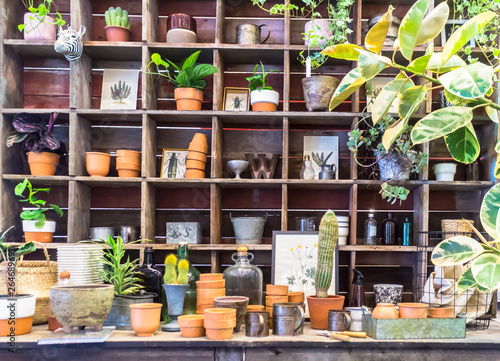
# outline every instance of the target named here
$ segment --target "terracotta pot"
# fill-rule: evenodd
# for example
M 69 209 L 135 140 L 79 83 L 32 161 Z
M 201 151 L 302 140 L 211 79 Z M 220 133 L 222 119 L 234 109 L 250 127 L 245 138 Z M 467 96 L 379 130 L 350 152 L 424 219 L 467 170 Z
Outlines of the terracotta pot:
M 160 324 L 161 308 L 163 304 L 157 303 L 144 303 L 140 304 L 133 304 L 129 306 L 131 309 L 131 314 L 132 326 L 138 337 L 146 337 L 154 335 Z
M 286 285 L 277 285 L 267 284 L 266 287 L 266 295 L 269 296 L 287 296 L 289 287 Z
M 225 296 L 223 297 L 219 297 L 214 299 L 215 308 L 227 308 L 236 310 L 236 325 L 234 329 L 235 332 L 239 332 L 242 325 L 244 321 L 244 316 L 245 316 L 249 299 L 248 297 L 240 296 Z
M 428 304 L 420 303 L 400 303 L 398 304 L 399 308 L 400 318 L 427 318 L 428 314 L 429 305 Z
M 206 335 L 208 339 L 217 340 L 224 340 L 231 339 L 232 337 L 233 332 L 233 328 L 219 329 L 213 329 L 207 328 L 206 331 Z
M 30 169 L 31 174 L 41 176 L 51 176 L 55 175 L 60 156 L 54 153 L 46 152 L 34 153 L 36 152 L 28 152 L 28 161 Z
M 212 297 L 203 297 L 197 296 L 197 304 L 202 305 L 213 305 L 214 303 L 214 299 L 222 296 Z M 215 308 L 214 306 L 213 308 Z
M 328 295 L 328 298 L 318 298 L 315 296 L 307 296 L 307 300 L 309 311 L 311 324 L 311 328 L 317 329 L 321 329 L 326 330 L 328 327 L 328 310 L 342 310 L 345 298 L 344 296 L 332 295 Z
M 205 335 L 204 322 L 204 315 L 183 315 L 179 316 L 177 320 L 181 330 L 181 337 L 201 337 Z
M 188 151 L 197 151 L 201 153 L 208 153 L 208 145 L 207 136 L 204 134 L 200 133 L 196 133 L 193 138 L 189 145 Z
M 0 337 L 11 335 L 11 329 L 13 326 L 13 321 L 15 321 L 15 332 L 14 330 L 15 336 L 30 333 L 36 306 L 36 299 L 35 295 L 27 294 L 21 294 L 15 297 L 7 297 L 7 295 L 0 295 Z M 15 316 L 12 315 L 11 303 L 16 302 L 15 309 Z
M 200 161 L 206 163 L 207 159 L 207 155 L 208 154 L 195 151 L 188 151 L 186 158 L 188 160 L 193 160 Z
M 224 288 L 225 286 L 225 281 L 223 278 L 222 280 L 206 281 L 197 281 L 196 283 L 197 289 L 211 289 Z
M 141 176 L 140 175 L 140 171 L 127 169 L 119 169 L 118 172 L 118 176 L 123 178 L 126 177 L 133 177 L 133 178 Z
M 304 292 L 300 291 L 296 291 L 298 292 L 292 292 L 288 293 L 288 302 L 295 303 L 304 303 L 305 297 Z
M 247 308 L 247 313 L 250 312 L 261 312 L 265 311 L 265 306 L 263 305 L 248 305 Z
M 269 307 L 273 305 L 275 303 L 287 303 L 288 301 L 288 295 L 284 296 L 266 296 L 266 306 Z
M 36 227 L 36 221 L 24 220 L 22 224 L 26 242 L 34 241 L 42 243 L 51 243 L 53 239 L 53 235 L 56 229 L 56 222 L 52 221 L 46 221 L 43 227 L 40 228 Z
M 33 316 L 30 317 L 18 318 L 15 319 L 15 335 L 17 336 L 27 334 L 31 332 L 33 321 Z M 0 337 L 5 337 L 10 334 L 12 325 L 9 324 L 9 319 L 0 320 Z
M 57 330 L 57 329 L 62 327 L 62 326 L 57 320 L 55 317 L 55 315 L 50 315 L 48 321 L 48 329 L 49 331 L 53 331 Z
M 277 108 L 277 105 L 272 103 L 266 102 L 257 102 L 259 103 L 254 103 L 252 106 L 252 111 L 275 112 Z
M 174 95 L 176 102 L 177 110 L 201 110 L 203 99 L 203 91 L 195 88 L 176 88 L 174 91 Z
M 200 314 L 203 315 L 205 310 L 208 309 L 214 308 L 216 306 L 212 303 L 210 304 L 197 304 L 197 309 L 196 314 Z
M 395 305 L 391 303 L 378 303 L 372 313 L 372 317 L 378 319 L 397 319 L 399 318 L 399 314 L 395 307 Z
M 104 177 L 108 175 L 110 167 L 110 154 L 106 153 L 96 152 L 86 152 L 86 165 L 87 171 L 91 177 Z
M 252 110 L 255 111 L 276 111 L 277 107 L 279 103 L 279 93 L 273 90 L 253 90 L 250 96 L 251 100 Z
M 442 308 L 429 308 L 429 311 L 428 318 L 455 318 L 454 308 L 452 307 L 444 307 Z
M 223 274 L 221 273 L 207 273 L 203 274 L 200 274 L 200 281 L 207 281 L 222 280 L 223 278 Z
M 193 160 L 187 160 L 186 163 L 186 168 L 189 169 L 194 169 L 198 170 L 205 171 L 206 165 L 206 163 L 201 161 Z
M 203 171 L 198 170 L 194 169 L 187 169 L 185 174 L 185 178 L 188 179 L 201 179 L 205 178 L 205 172 Z
M 116 163 L 116 169 L 127 169 L 140 170 L 141 168 L 141 162 L 139 161 L 132 160 L 128 159 L 124 160 L 123 158 L 117 158 Z
M 273 328 L 273 307 L 266 307 L 266 312 L 268 312 L 270 316 L 269 319 L 269 328 Z
M 117 150 L 116 153 L 117 153 L 117 157 L 121 157 L 132 158 L 139 160 L 141 159 L 141 154 L 139 151 L 129 150 Z
M 204 313 L 204 322 L 211 321 L 228 321 L 235 320 L 236 318 L 236 310 L 231 308 L 214 308 L 210 309 L 206 309 Z
M 305 103 L 307 110 L 311 112 L 314 111 L 328 111 L 330 101 L 334 93 L 340 82 L 340 80 L 331 76 L 319 75 L 303 78 L 302 81 L 302 85 Z
M 112 26 L 105 26 L 106 40 L 112 42 L 125 42 L 130 40 L 131 32 L 130 30 L 124 27 L 120 26 L 110 25 Z
M 231 327 L 234 329 L 236 325 L 236 319 L 232 319 L 230 320 L 222 320 L 218 321 L 214 320 L 204 321 L 204 326 L 205 328 L 218 329 L 223 329 Z
M 213 298 L 225 296 L 225 288 L 200 288 L 197 284 L 197 296 L 200 297 L 213 297 Z M 197 282 L 201 282 L 203 281 L 199 281 Z

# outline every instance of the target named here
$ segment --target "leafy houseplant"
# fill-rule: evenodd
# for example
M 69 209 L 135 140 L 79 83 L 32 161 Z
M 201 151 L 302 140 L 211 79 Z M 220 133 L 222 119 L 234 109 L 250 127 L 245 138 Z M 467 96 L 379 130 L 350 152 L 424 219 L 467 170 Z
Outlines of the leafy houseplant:
M 334 109 L 364 84 L 386 68 L 391 68 L 399 70 L 398 76 L 381 90 L 372 112 L 372 121 L 375 125 L 384 118 L 395 98 L 399 98 L 398 114 L 400 118 L 385 131 L 382 137 L 382 145 L 388 151 L 407 126 L 410 119 L 424 101 L 431 84 L 434 88 L 444 88 L 446 97 L 454 106 L 437 110 L 427 115 L 417 122 L 411 133 L 411 139 L 414 145 L 420 144 L 444 137 L 449 152 L 456 161 L 468 164 L 476 160 L 480 153 L 480 146 L 472 122 L 474 109 L 484 108 L 491 120 L 498 123 L 500 105 L 489 99 L 493 91 L 493 83 L 500 68 L 500 64 L 495 67 L 478 62 L 469 65 L 456 54 L 461 49 L 492 20 L 498 18 L 499 14 L 489 11 L 475 16 L 455 31 L 444 46 L 442 52 L 435 52 L 432 43 L 421 57 L 414 58 L 415 47 L 429 42 L 439 34 L 448 20 L 449 8 L 446 2 L 441 3 L 424 16 L 429 6 L 429 0 L 417 0 L 402 20 L 392 59 L 379 54 L 391 22 L 392 7 L 368 33 L 365 39 L 365 49 L 351 44 L 336 45 L 323 50 L 322 53 L 337 58 L 358 62 L 358 67 L 350 71 L 341 82 L 330 101 L 330 110 Z M 396 52 L 400 52 L 409 62 L 407 66 L 396 63 Z M 416 75 L 424 80 L 422 85 L 414 85 Z M 500 176 L 500 165 L 498 161 L 495 170 L 495 177 Z
M 203 99 L 203 91 L 206 87 L 207 83 L 204 79 L 209 76 L 214 74 L 219 70 L 215 66 L 208 64 L 200 64 L 195 66 L 196 62 L 201 51 L 197 51 L 182 62 L 180 66 L 167 59 L 164 61 L 158 53 L 152 54 L 151 61 L 147 66 L 147 74 L 159 75 L 165 77 L 171 83 L 175 85 L 174 94 L 177 106 L 177 110 L 201 110 Z M 150 70 L 154 63 L 155 69 Z M 164 70 L 160 70 L 162 66 Z
M 22 143 L 22 154 L 28 154 L 28 161 L 32 175 L 44 175 L 49 176 L 55 174 L 60 156 L 66 153 L 65 145 L 52 134 L 58 114 L 53 112 L 50 116 L 48 126 L 44 119 L 34 114 L 20 113 L 14 117 L 12 123 L 14 130 L 10 132 L 6 140 L 6 146 L 11 147 L 16 143 Z
M 55 17 L 49 16 L 53 4 L 56 8 L 56 3 L 52 0 L 44 0 L 36 3 L 40 3 L 35 8 L 35 0 L 22 0 L 22 3 L 29 12 L 24 15 L 24 23 L 18 25 L 19 31 L 24 32 L 24 38 L 27 40 L 56 40 L 57 27 L 62 27 L 66 23 L 62 18 L 61 14 L 56 10 Z
M 61 217 L 63 213 L 59 206 L 52 204 L 48 204 L 49 208 L 45 207 L 47 202 L 34 196 L 40 192 L 50 193 L 50 188 L 34 188 L 26 177 L 23 182 L 19 183 L 15 188 L 15 195 L 21 198 L 19 202 L 26 202 L 36 209 L 21 212 L 20 216 L 23 221 L 23 227 L 26 242 L 31 241 L 37 241 L 43 243 L 48 243 L 52 242 L 53 234 L 55 232 L 56 222 L 47 220 L 44 213 L 52 209 Z M 27 188 L 28 190 L 28 196 L 24 194 Z
M 105 29 L 106 35 L 106 39 L 109 41 L 129 41 L 131 32 L 130 29 L 131 24 L 129 19 L 127 10 L 123 10 L 119 7 L 110 7 L 105 13 L 105 17 L 106 25 Z
M 266 78 L 269 74 L 274 72 L 278 72 L 278 70 L 273 69 L 266 73 L 264 66 L 262 62 L 260 62 L 261 70 L 261 74 L 257 73 L 259 65 L 258 63 L 255 67 L 252 76 L 245 79 L 249 82 L 249 87 L 251 91 L 251 103 L 253 111 L 275 111 L 279 103 L 279 92 L 274 91 L 272 87 L 266 84 Z

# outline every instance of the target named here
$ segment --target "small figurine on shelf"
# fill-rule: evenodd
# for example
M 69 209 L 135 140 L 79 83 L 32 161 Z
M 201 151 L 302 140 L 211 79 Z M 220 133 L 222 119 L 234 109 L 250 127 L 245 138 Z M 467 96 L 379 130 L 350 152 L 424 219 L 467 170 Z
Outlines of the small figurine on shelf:
M 119 7 L 110 7 L 105 13 L 105 17 L 106 25 L 105 29 L 107 41 L 120 42 L 129 41 L 131 33 L 130 28 L 131 24 L 129 19 L 127 10 L 123 10 Z
M 176 332 L 181 330 L 177 322 L 177 317 L 182 315 L 183 311 L 185 295 L 190 286 L 189 283 L 188 273 L 189 269 L 189 262 L 185 259 L 181 260 L 177 264 L 177 257 L 171 253 L 165 260 L 165 271 L 163 288 L 164 288 L 167 301 L 168 313 L 172 321 L 166 324 L 162 327 L 162 331 L 167 332 Z

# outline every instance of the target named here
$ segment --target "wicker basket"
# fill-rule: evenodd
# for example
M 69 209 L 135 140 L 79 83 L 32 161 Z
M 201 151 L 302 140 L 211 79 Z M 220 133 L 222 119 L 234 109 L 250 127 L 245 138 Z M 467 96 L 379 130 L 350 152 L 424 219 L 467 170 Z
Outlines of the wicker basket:
M 467 236 L 472 236 L 473 229 L 472 229 L 471 225 L 474 226 L 474 220 L 454 219 L 442 219 L 441 224 L 442 232 L 446 234 L 446 236 L 462 235 Z
M 18 262 L 16 276 L 16 287 L 19 294 L 32 294 L 36 296 L 36 306 L 33 321 L 33 325 L 47 323 L 49 317 L 52 313 L 50 306 L 49 295 L 50 287 L 58 282 L 57 262 L 50 261 L 49 255 L 45 247 L 41 244 L 37 242 L 32 242 L 39 245 L 43 249 L 46 259 L 45 261 L 24 261 L 22 256 Z M 7 294 L 5 282 L 0 282 L 0 294 Z M 4 280 L 5 266 L 3 262 L 0 271 L 0 277 Z

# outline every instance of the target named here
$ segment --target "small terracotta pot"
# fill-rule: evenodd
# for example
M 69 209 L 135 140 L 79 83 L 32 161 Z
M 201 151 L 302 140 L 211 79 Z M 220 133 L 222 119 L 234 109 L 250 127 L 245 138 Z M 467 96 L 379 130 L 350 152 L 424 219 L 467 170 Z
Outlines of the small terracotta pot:
M 248 305 L 247 308 L 247 313 L 250 312 L 264 312 L 265 310 L 265 306 L 263 305 Z
M 267 102 L 257 102 L 252 105 L 252 111 L 262 111 L 273 112 L 277 110 L 277 105 L 273 103 Z
M 273 319 L 273 307 L 266 307 L 266 312 L 269 312 L 270 315 L 269 320 L 269 327 L 271 328 L 273 327 L 272 323 Z
M 48 330 L 50 331 L 54 331 L 58 329 L 58 328 L 62 328 L 62 326 L 57 320 L 55 317 L 55 315 L 50 315 L 48 321 Z
M 236 310 L 236 325 L 234 331 L 239 332 L 242 324 L 244 323 L 244 318 L 249 300 L 249 298 L 244 296 L 226 296 L 222 297 L 214 298 L 214 303 L 216 308 L 227 308 Z
M 30 317 L 18 318 L 15 319 L 15 332 L 14 330 L 16 336 L 27 334 L 31 332 L 33 321 L 33 316 Z M 9 324 L 9 319 L 0 320 L 0 337 L 4 337 L 8 336 L 11 332 L 11 326 L 13 325 Z M 232 327 L 231 330 L 232 332 Z
M 53 239 L 53 233 L 49 232 L 24 232 L 25 238 L 26 243 L 33 241 L 35 242 L 44 243 L 52 243 Z
M 31 174 L 41 176 L 51 176 L 55 175 L 60 156 L 54 153 L 46 152 L 34 153 L 36 152 L 28 152 L 27 156 Z
M 198 170 L 194 169 L 187 169 L 185 174 L 185 178 L 188 179 L 201 179 L 205 178 L 205 172 L 203 171 Z
M 197 299 L 197 304 L 200 305 L 214 305 L 214 299 L 218 297 L 202 297 L 198 296 Z M 211 307 L 214 308 L 216 307 Z
M 177 110 L 201 110 L 202 106 L 203 98 L 203 91 L 195 88 L 175 88 L 174 91 L 174 95 L 176 102 Z
M 287 303 L 288 301 L 288 295 L 284 296 L 266 296 L 266 306 L 269 307 L 273 305 L 275 303 Z
M 395 305 L 391 303 L 378 303 L 372 313 L 372 317 L 378 319 L 397 319 L 399 318 L 399 314 L 395 307 Z
M 288 293 L 288 302 L 295 303 L 304 303 L 305 297 L 304 292 L 300 291 L 296 291 L 298 292 L 292 292 Z
M 139 161 L 132 160 L 128 159 L 124 160 L 123 158 L 117 158 L 116 161 L 116 169 L 127 169 L 140 170 L 141 168 L 141 162 Z
M 213 298 L 225 296 L 225 288 L 200 288 L 197 284 L 197 296 L 200 297 L 213 297 Z M 199 281 L 197 282 L 201 282 L 203 281 Z
M 186 168 L 189 169 L 194 169 L 198 170 L 205 171 L 206 165 L 206 163 L 201 161 L 193 160 L 186 160 Z
M 201 337 L 205 335 L 204 322 L 204 315 L 183 315 L 178 317 L 177 321 L 181 330 L 181 337 Z
M 315 296 L 307 296 L 307 300 L 309 311 L 311 324 L 311 328 L 317 329 L 321 329 L 326 330 L 328 327 L 328 310 L 342 310 L 345 298 L 344 296 L 332 295 L 328 295 L 328 298 L 318 298 Z
M 131 31 L 128 29 L 124 27 L 120 26 L 111 25 L 105 27 L 106 39 L 107 41 L 114 42 L 125 42 L 130 40 Z
M 455 318 L 454 308 L 452 307 L 444 307 L 442 308 L 429 308 L 429 311 L 428 318 Z
M 22 224 L 25 237 L 25 241 L 28 242 L 33 241 L 41 243 L 51 243 L 53 239 L 53 235 L 56 229 L 56 221 L 46 221 L 44 225 L 40 228 L 36 227 L 36 221 L 28 220 L 23 220 Z
M 132 327 L 136 333 L 140 337 L 146 337 L 154 335 L 158 328 L 160 324 L 160 320 L 162 304 L 158 303 L 140 303 L 138 304 L 133 304 L 129 306 L 131 309 L 131 315 Z
M 223 278 L 223 274 L 221 273 L 207 273 L 203 274 L 200 274 L 200 281 L 207 281 L 222 280 Z
M 203 315 L 205 310 L 208 309 L 214 308 L 215 306 L 212 301 L 212 303 L 210 304 L 197 304 L 197 309 L 196 313 L 200 315 L 200 314 Z
M 208 144 L 207 137 L 205 134 L 201 133 L 195 133 L 195 134 L 192 140 L 189 145 L 188 151 L 197 151 L 203 153 L 207 153 L 208 151 Z
M 104 177 L 108 175 L 110 167 L 110 154 L 106 153 L 96 152 L 86 152 L 86 165 L 87 171 L 91 177 Z
M 197 281 L 196 283 L 197 289 L 213 289 L 224 288 L 225 286 L 225 281 L 223 278 L 222 280 L 206 281 Z
M 208 154 L 195 151 L 188 151 L 186 159 L 189 160 L 193 160 L 200 161 L 206 163 L 207 159 L 207 155 Z
M 207 328 L 206 331 L 206 335 L 208 339 L 217 340 L 224 340 L 231 339 L 233 334 L 233 328 L 217 329 L 213 329 Z
M 206 309 L 204 313 L 204 322 L 211 321 L 228 321 L 235 320 L 236 318 L 236 310 L 231 308 L 214 308 L 210 309 Z
M 420 303 L 399 303 L 398 306 L 399 306 L 399 310 L 400 318 L 406 319 L 409 318 L 427 318 L 428 314 L 429 305 L 428 304 Z
M 117 157 L 122 157 L 131 158 L 139 160 L 141 159 L 141 154 L 139 151 L 129 150 L 117 150 L 116 153 L 117 153 Z
M 236 319 L 231 319 L 233 320 L 224 320 L 216 321 L 214 320 L 204 321 L 204 326 L 205 328 L 218 329 L 222 329 L 230 327 L 234 328 L 236 325 Z
M 140 175 L 140 171 L 127 169 L 118 169 L 117 172 L 118 172 L 118 176 L 123 178 L 126 177 L 139 177 Z
M 286 285 L 277 285 L 267 284 L 266 287 L 266 295 L 269 296 L 287 296 L 289 287 Z

